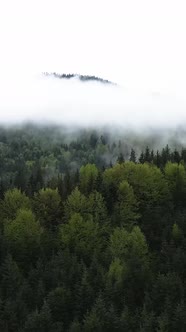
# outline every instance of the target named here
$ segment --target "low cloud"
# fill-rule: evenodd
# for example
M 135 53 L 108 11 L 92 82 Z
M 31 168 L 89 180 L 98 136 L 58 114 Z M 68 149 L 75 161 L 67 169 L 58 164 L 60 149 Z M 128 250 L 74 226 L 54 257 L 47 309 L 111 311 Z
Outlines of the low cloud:
M 53 76 L 38 75 L 34 76 L 21 75 L 13 76 L 9 75 L 0 78 L 0 124 L 17 124 L 30 121 L 44 124 L 45 123 L 59 124 L 73 126 L 117 126 L 121 128 L 130 129 L 137 131 L 167 129 L 174 129 L 186 126 L 186 100 L 184 97 L 158 93 L 146 93 L 134 90 L 128 90 L 120 86 L 109 84 L 107 85 L 100 82 L 82 82 L 76 77 L 69 80 L 60 80 Z

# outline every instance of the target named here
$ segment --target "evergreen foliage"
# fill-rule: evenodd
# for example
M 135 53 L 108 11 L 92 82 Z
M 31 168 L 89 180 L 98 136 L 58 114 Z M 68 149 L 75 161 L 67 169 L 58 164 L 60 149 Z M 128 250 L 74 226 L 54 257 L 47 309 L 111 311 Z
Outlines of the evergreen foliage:
M 130 142 L 128 146 L 121 140 L 115 140 L 105 132 L 90 130 L 80 132 L 70 138 L 68 133 L 58 128 L 38 128 L 30 126 L 24 128 L 0 129 L 0 318 L 0 331 L 5 332 L 35 332 L 126 331 L 155 332 L 160 331 L 181 332 L 186 330 L 186 223 L 186 148 L 172 149 L 167 145 L 159 150 L 151 148 L 151 141 L 145 142 L 141 150 Z

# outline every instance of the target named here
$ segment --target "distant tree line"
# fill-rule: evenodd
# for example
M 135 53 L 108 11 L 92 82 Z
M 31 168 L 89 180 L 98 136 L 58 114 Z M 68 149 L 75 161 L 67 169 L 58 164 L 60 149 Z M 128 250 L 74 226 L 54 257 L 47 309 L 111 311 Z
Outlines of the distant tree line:
M 112 82 L 99 77 L 88 75 L 72 74 L 61 74 L 53 72 L 54 73 L 49 73 L 45 72 L 44 75 L 47 76 L 54 76 L 55 78 L 64 79 L 68 79 L 77 78 L 81 81 L 83 82 L 94 81 L 105 84 L 116 84 Z

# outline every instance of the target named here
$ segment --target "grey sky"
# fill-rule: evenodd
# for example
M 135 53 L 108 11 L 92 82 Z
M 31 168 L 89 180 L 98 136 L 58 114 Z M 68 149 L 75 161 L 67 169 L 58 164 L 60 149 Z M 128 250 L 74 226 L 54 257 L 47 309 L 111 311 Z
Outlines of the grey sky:
M 186 92 L 186 48 L 185 44 L 186 22 L 186 2 L 182 0 L 112 0 L 96 0 L 92 1 L 82 0 L 31 0 L 0 0 L 0 7 L 0 120 L 13 118 L 20 119 L 24 116 L 45 116 L 48 109 L 48 118 L 52 117 L 51 111 L 58 117 L 59 110 L 70 108 L 74 108 L 72 119 L 75 115 L 75 108 L 84 109 L 85 113 L 79 113 L 79 117 L 86 115 L 91 122 L 90 111 L 86 114 L 87 105 L 94 104 L 94 111 L 93 117 L 99 117 L 104 119 L 108 111 L 112 113 L 108 121 L 112 121 L 116 116 L 116 108 L 119 116 L 124 116 L 126 121 L 126 114 L 130 110 L 129 119 L 131 123 L 135 119 L 137 113 L 139 122 L 145 121 L 163 123 L 169 112 L 171 122 L 185 120 Z M 54 89 L 54 84 L 43 82 L 33 77 L 44 71 L 53 72 L 78 73 L 99 76 L 117 82 L 123 86 L 123 92 L 119 92 L 120 96 L 116 103 L 116 94 L 114 89 L 111 93 L 104 93 L 99 85 L 99 89 L 87 87 L 86 98 L 84 90 L 79 86 L 73 89 L 63 84 Z M 70 113 L 66 111 L 65 115 L 67 119 Z M 95 104 L 100 106 L 95 110 Z M 61 95 L 63 85 L 63 98 Z M 151 115 L 147 114 L 150 109 Z
M 184 0 L 97 0 L 92 1 L 82 0 L 1 0 L 0 5 L 0 30 L 1 52 L 0 71 L 29 71 L 34 72 L 49 71 L 72 72 L 102 76 L 122 84 L 127 87 L 137 87 L 155 91 L 171 91 L 184 90 L 186 86 L 186 49 L 185 44 L 186 22 L 185 18 L 186 12 L 186 4 Z

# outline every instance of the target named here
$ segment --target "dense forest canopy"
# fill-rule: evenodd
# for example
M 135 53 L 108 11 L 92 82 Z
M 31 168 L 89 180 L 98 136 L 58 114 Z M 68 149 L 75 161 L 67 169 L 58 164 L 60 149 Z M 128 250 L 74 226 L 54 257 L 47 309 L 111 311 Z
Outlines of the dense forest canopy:
M 26 125 L 22 127 L 0 128 L 0 330 L 4 332 L 31 332 L 126 331 L 155 332 L 162 331 L 178 332 L 186 330 L 186 283 L 186 148 L 180 139 L 180 134 L 169 139 L 163 147 L 158 144 L 162 138 L 155 134 L 139 136 L 128 133 L 111 132 L 105 129 L 88 129 L 70 130 L 66 128 Z

